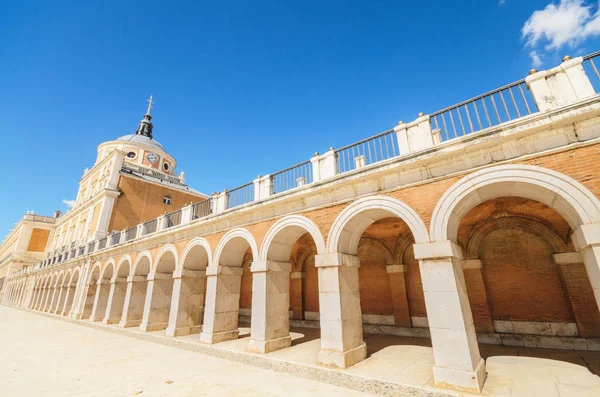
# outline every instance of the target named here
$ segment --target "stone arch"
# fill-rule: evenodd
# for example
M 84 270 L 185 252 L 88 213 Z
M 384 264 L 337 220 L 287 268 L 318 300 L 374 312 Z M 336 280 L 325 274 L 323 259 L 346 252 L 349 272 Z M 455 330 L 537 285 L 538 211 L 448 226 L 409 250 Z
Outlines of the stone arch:
M 212 266 L 212 251 L 210 245 L 207 240 L 201 237 L 199 237 L 191 240 L 186 246 L 181 257 L 181 259 L 178 264 L 177 270 L 187 269 L 196 270 L 202 270 Z M 193 260 L 195 264 L 186 265 L 187 259 Z
M 289 261 L 291 251 L 295 242 L 305 233 L 309 233 L 315 243 L 318 255 L 325 253 L 325 242 L 319 229 L 313 221 L 301 215 L 291 215 L 282 218 L 272 225 L 265 237 L 261 246 L 259 257 L 260 261 L 272 260 L 281 261 Z
M 456 240 L 461 219 L 472 209 L 479 204 L 488 200 L 501 197 L 523 197 L 543 203 L 556 211 L 566 220 L 573 230 L 584 224 L 600 222 L 600 201 L 582 184 L 567 176 L 555 171 L 537 166 L 514 164 L 490 167 L 480 170 L 464 177 L 449 188 L 439 200 L 432 214 L 430 235 L 432 241 Z
M 241 228 L 235 228 L 226 233 L 220 240 L 216 250 L 213 262 L 213 266 L 231 266 L 238 267 L 242 264 L 242 259 L 248 248 L 251 250 L 253 258 L 258 258 L 259 252 L 256 242 L 253 236 L 248 230 Z
M 131 271 L 133 262 L 130 255 L 128 254 L 123 256 L 122 256 L 117 263 L 116 268 L 114 275 L 114 277 L 126 277 L 128 276 L 133 272 Z
M 114 276 L 115 272 L 115 263 L 114 259 L 110 258 L 104 265 L 101 272 L 100 278 L 103 279 L 110 279 Z
M 68 315 L 73 309 L 75 298 L 76 287 L 79 280 L 80 274 L 80 267 L 75 267 L 69 270 L 69 275 L 66 293 L 65 303 L 62 309 L 62 315 Z
M 144 275 L 144 276 L 149 274 L 152 268 L 152 257 L 149 251 L 145 250 L 140 253 L 137 257 L 133 266 L 132 275 Z
M 76 283 L 78 281 L 79 277 L 80 271 L 79 267 L 77 267 L 72 270 L 70 278 L 70 284 Z M 77 278 L 74 277 L 77 276 Z
M 100 278 L 100 274 L 102 273 L 102 264 L 99 262 L 95 262 L 90 271 L 88 279 L 88 284 L 89 284 L 96 281 Z
M 401 201 L 391 197 L 385 196 L 370 196 L 357 200 L 345 208 L 336 218 L 333 223 L 327 239 L 327 252 L 331 253 L 340 252 L 356 255 L 359 241 L 363 233 L 369 225 L 381 219 L 391 217 L 396 217 L 401 219 L 406 223 L 413 235 L 416 242 L 419 243 L 429 242 L 429 236 L 425 225 L 417 213 L 410 207 Z
M 151 273 L 172 273 L 178 266 L 178 254 L 176 249 L 172 244 L 167 244 L 160 250 L 156 257 L 156 260 L 154 261 Z M 170 253 L 172 255 L 172 259 L 168 257 Z

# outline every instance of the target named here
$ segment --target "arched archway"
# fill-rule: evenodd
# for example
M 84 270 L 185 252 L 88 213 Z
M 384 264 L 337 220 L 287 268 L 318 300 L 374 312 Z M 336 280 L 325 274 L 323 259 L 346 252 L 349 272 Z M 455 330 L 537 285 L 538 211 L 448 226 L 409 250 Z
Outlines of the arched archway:
M 258 249 L 254 238 L 250 232 L 242 228 L 237 228 L 231 230 L 222 237 L 216 249 L 212 266 L 206 269 L 207 281 L 206 304 L 203 330 L 201 334 L 201 340 L 206 343 L 217 343 L 225 340 L 236 339 L 239 334 L 238 323 L 239 319 L 243 266 L 244 262 L 248 263 L 248 258 L 251 254 L 251 259 L 258 257 Z
M 85 285 L 83 310 L 82 311 L 81 318 L 86 319 L 91 319 L 92 313 L 94 309 L 95 305 L 97 288 L 100 277 L 102 271 L 102 267 L 100 263 L 96 262 L 93 266 L 90 272 L 89 276 Z
M 591 246 L 600 242 L 600 233 L 594 231 L 600 221 L 600 201 L 581 184 L 567 176 L 545 168 L 519 164 L 512 164 L 485 168 L 464 177 L 447 190 L 436 205 L 432 215 L 430 235 L 433 242 L 429 244 L 417 244 L 415 248 L 422 272 L 428 274 L 423 284 L 435 358 L 434 376 L 435 382 L 455 384 L 458 373 L 465 378 L 461 388 L 480 388 L 483 384 L 485 367 L 477 346 L 473 316 L 467 293 L 465 274 L 463 270 L 463 248 L 459 244 L 459 230 L 461 222 L 474 208 L 489 201 L 504 198 L 520 198 L 540 203 L 558 213 L 574 232 L 575 247 L 588 252 L 583 255 L 588 275 L 595 290 L 597 305 L 600 306 L 600 271 L 598 255 Z M 497 253 L 506 252 L 507 246 L 502 247 L 502 239 L 510 245 L 510 254 L 523 250 L 518 241 L 523 239 L 547 252 L 536 256 L 535 262 L 549 254 L 548 245 L 542 246 L 542 239 L 521 228 L 516 232 L 502 230 L 488 234 L 487 241 L 499 249 Z M 512 261 L 516 258 L 506 258 Z
M 289 331 L 290 285 L 290 274 L 293 269 L 292 260 L 292 252 L 299 239 L 306 234 L 310 236 L 316 247 L 318 253 L 325 253 L 325 243 L 320 231 L 313 221 L 303 216 L 297 215 L 290 215 L 281 219 L 271 226 L 262 243 L 258 261 L 253 262 L 251 270 L 253 279 L 251 338 L 247 350 L 264 353 L 280 349 L 291 345 L 291 339 Z
M 148 282 L 147 278 L 151 271 L 152 267 L 152 257 L 148 251 L 142 251 L 137 257 L 132 268 L 132 273 L 127 280 L 127 288 L 121 321 L 119 323 L 119 327 L 132 327 L 141 325 L 144 310 Z
M 200 332 L 204 313 L 206 282 L 206 270 L 211 264 L 212 254 L 209 243 L 203 238 L 195 238 L 186 245 L 177 269 L 173 274 L 173 290 L 169 322 L 166 332 L 167 336 L 175 336 L 186 335 Z
M 96 291 L 94 305 L 92 313 L 90 317 L 90 321 L 102 321 L 105 317 L 108 304 L 111 286 L 110 282 L 114 274 L 115 264 L 114 260 L 110 259 L 105 264 L 102 269 L 99 277 L 96 283 Z
M 114 275 L 110 280 L 110 287 L 108 303 L 105 315 L 103 319 L 103 324 L 114 324 L 119 322 L 122 318 L 127 290 L 127 278 L 130 276 L 131 272 L 132 263 L 130 255 L 125 255 L 118 261 Z
M 166 329 L 168 325 L 173 288 L 173 273 L 177 267 L 178 257 L 175 247 L 171 245 L 165 245 L 157 255 L 153 268 L 148 277 L 148 285 L 143 318 L 140 326 L 140 330 L 145 331 L 152 331 Z
M 366 346 L 363 340 L 363 324 L 411 327 L 412 323 L 409 308 L 406 280 L 406 266 L 402 261 L 408 245 L 399 242 L 429 242 L 429 235 L 423 221 L 412 208 L 400 200 L 386 196 L 369 196 L 355 201 L 342 210 L 332 224 L 327 241 L 327 254 L 318 256 L 320 298 L 322 303 L 328 299 L 342 300 L 335 305 L 330 304 L 321 309 L 321 328 L 330 339 L 323 338 L 319 359 L 321 363 L 341 367 L 351 366 L 366 357 Z M 344 335 L 353 334 L 352 343 L 345 343 Z
M 61 312 L 64 303 L 65 293 L 65 276 L 67 274 L 63 271 L 61 271 L 58 276 L 56 290 L 57 290 L 56 295 L 55 301 L 50 310 L 51 313 L 57 314 Z
M 52 273 L 52 275 L 50 276 L 47 288 L 47 292 L 46 297 L 43 308 L 42 309 L 43 312 L 47 312 L 51 309 L 50 308 L 55 291 L 56 291 L 57 275 L 56 273 Z
M 62 309 L 61 315 L 65 316 L 71 314 L 73 310 L 74 303 L 76 290 L 79 279 L 80 273 L 80 268 L 76 266 L 69 275 L 69 279 L 66 279 L 67 285 L 66 296 L 64 305 Z

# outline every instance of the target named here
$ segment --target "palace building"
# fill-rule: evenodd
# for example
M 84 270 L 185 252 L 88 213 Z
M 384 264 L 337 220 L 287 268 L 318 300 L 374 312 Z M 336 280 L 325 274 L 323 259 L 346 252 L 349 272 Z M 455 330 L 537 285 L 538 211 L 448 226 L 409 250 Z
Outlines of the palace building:
M 600 96 L 596 54 L 577 58 L 565 57 L 559 66 L 545 71 L 532 70 L 526 78 L 439 111 L 428 114 L 346 147 L 328 150 L 290 168 L 259 177 L 242 186 L 207 196 L 187 186 L 174 158 L 153 138 L 152 99 L 136 133 L 100 144 L 94 166 L 84 172 L 73 209 L 47 217 L 27 213 L 0 246 L 0 276 L 2 304 L 115 327 L 162 332 L 171 338 L 191 335 L 206 346 L 240 338 L 240 324 L 251 325 L 245 351 L 262 356 L 283 349 L 293 349 L 290 327 L 320 329 L 320 340 L 314 363 L 344 370 L 369 358 L 364 336 L 393 335 L 431 340 L 433 363 L 430 368 L 436 387 L 480 392 L 486 381 L 486 363 L 479 352 L 482 345 L 522 346 L 600 352 Z

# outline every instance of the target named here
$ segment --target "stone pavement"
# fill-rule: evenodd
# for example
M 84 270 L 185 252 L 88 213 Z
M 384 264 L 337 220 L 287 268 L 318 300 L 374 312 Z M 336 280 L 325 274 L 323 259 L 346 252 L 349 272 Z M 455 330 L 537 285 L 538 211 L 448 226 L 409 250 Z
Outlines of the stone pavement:
M 141 392 L 140 396 L 199 396 L 217 393 L 221 395 L 338 395 L 368 395 L 356 391 L 315 381 L 319 380 L 356 389 L 390 395 L 430 396 L 443 394 L 469 395 L 433 388 L 431 369 L 433 358 L 429 340 L 378 335 L 364 335 L 370 352 L 367 359 L 346 370 L 330 370 L 315 364 L 319 348 L 319 329 L 292 328 L 292 347 L 264 355 L 249 354 L 244 351 L 248 343 L 249 329 L 240 327 L 240 339 L 209 346 L 199 343 L 199 335 L 171 338 L 164 336 L 164 331 L 141 333 L 135 328 L 122 329 L 90 322 L 59 319 L 0 306 L 0 336 L 5 343 L 0 348 L 0 372 L 14 377 L 0 377 L 0 391 L 9 391 L 6 395 L 15 396 L 41 394 L 55 396 L 126 396 Z M 482 356 L 486 357 L 488 374 L 482 396 L 594 396 L 600 396 L 600 377 L 594 375 L 600 368 L 600 353 L 480 345 Z M 269 368 L 285 373 L 266 370 L 258 367 Z
M 368 394 L 234 362 L 98 330 L 7 307 L 0 306 L 0 394 L 7 397 L 44 396 L 173 396 L 291 396 L 368 396 Z

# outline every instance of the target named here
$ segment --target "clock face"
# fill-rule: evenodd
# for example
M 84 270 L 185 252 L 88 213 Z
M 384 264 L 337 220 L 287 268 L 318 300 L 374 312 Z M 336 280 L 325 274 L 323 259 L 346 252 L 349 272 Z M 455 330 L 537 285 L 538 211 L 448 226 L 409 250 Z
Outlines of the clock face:
M 149 162 L 153 164 L 157 162 L 158 160 L 158 156 L 154 153 L 148 153 L 146 156 L 146 158 Z

